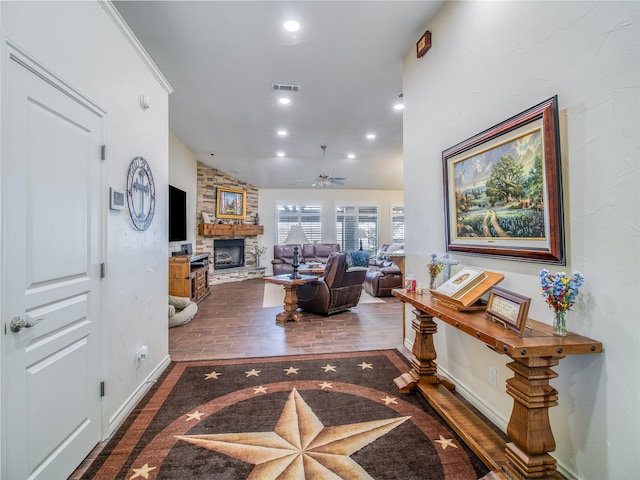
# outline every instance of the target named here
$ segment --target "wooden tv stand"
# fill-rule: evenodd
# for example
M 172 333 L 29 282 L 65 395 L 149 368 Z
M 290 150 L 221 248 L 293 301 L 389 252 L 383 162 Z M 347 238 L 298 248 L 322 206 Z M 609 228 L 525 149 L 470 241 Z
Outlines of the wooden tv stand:
M 412 351 L 411 370 L 393 381 L 403 394 L 416 388 L 492 471 L 485 479 L 557 479 L 563 477 L 556 471 L 556 460 L 548 453 L 556 449 L 547 409 L 558 404 L 557 391 L 549 384 L 549 380 L 558 376 L 551 368 L 567 355 L 602 353 L 602 343 L 570 332 L 566 337 L 554 336 L 550 326 L 531 320 L 532 327 L 521 336 L 486 318 L 484 312 L 463 312 L 446 307 L 429 294 L 407 293 L 405 289 L 394 289 L 392 294 L 415 308 L 412 327 L 416 334 Z M 481 341 L 497 353 L 509 356 L 513 361 L 506 366 L 514 372 L 514 377 L 507 380 L 506 392 L 515 400 L 506 432 L 511 442 L 507 443 L 452 394 L 453 385 L 437 376 L 436 354 L 433 337 L 438 330 L 434 317 Z
M 210 294 L 209 283 L 209 253 L 198 253 L 191 255 L 192 254 L 177 255 L 169 258 L 169 294 L 174 296 L 190 298 L 193 302 L 200 302 Z

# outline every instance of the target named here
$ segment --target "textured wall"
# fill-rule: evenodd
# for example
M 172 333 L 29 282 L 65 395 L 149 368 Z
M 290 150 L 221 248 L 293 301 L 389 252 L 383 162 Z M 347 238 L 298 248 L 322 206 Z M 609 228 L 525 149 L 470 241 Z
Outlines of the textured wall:
M 107 394 L 103 401 L 103 435 L 108 436 L 150 385 L 148 381 L 168 360 L 167 295 L 168 283 L 167 242 L 167 202 L 168 178 L 168 92 L 116 24 L 110 5 L 96 2 L 0 2 L 3 38 L 9 38 L 56 74 L 92 99 L 107 111 L 106 142 L 107 159 L 104 163 L 104 208 L 89 213 L 103 218 L 104 260 L 107 272 L 99 294 L 102 298 L 102 367 Z M 143 155 L 151 167 L 156 187 L 156 209 L 153 221 L 149 228 L 142 232 L 135 229 L 127 211 L 108 210 L 108 186 L 125 190 L 127 169 L 132 158 Z M 149 358 L 136 369 L 135 354 L 141 345 L 148 345 Z M 152 109 L 142 111 L 137 100 L 142 93 L 153 99 Z
M 560 266 L 457 255 L 459 263 L 504 273 L 503 287 L 531 298 L 530 317 L 551 324 L 553 315 L 540 295 L 539 270 L 582 272 L 586 280 L 575 306 L 568 316 L 568 329 L 603 342 L 604 354 L 568 356 L 554 369 L 560 376 L 550 383 L 559 390 L 559 405 L 549 411 L 557 446 L 554 454 L 562 471 L 570 477 L 619 480 L 640 478 L 640 410 L 639 406 L 640 325 L 638 319 L 640 292 L 640 169 L 638 153 L 639 118 L 639 43 L 638 2 L 570 2 L 502 1 L 493 2 L 446 2 L 428 27 L 433 35 L 433 47 L 421 60 L 411 48 L 404 57 L 404 102 L 405 206 L 407 229 L 407 266 L 424 284 L 427 278 L 426 265 L 428 251 L 444 251 L 442 164 L 440 152 L 556 94 L 559 100 L 565 226 L 567 239 L 567 266 Z M 440 325 L 436 340 L 439 368 L 453 379 L 461 391 L 502 427 L 510 415 L 512 399 L 504 393 L 504 381 L 513 374 L 503 366 L 506 359 L 451 328 Z M 498 389 L 489 385 L 488 367 L 498 370 Z

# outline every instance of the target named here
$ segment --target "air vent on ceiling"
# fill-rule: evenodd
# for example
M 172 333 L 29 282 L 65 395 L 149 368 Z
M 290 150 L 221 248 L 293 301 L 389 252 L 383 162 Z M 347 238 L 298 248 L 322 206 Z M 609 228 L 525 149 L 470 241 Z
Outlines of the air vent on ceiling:
M 299 91 L 299 86 L 297 85 L 281 84 L 272 84 L 272 90 L 277 91 L 290 91 L 295 92 Z

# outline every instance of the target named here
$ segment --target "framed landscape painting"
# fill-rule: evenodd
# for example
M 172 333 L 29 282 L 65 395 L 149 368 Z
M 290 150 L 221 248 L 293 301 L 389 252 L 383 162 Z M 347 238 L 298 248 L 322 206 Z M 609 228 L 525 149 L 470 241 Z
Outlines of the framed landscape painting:
M 218 187 L 217 190 L 217 207 L 216 216 L 217 218 L 238 219 L 244 219 L 246 214 L 246 191 L 241 189 Z
M 565 265 L 564 230 L 557 97 L 553 97 L 459 144 L 444 151 L 442 155 L 445 199 L 445 230 L 447 251 L 459 253 Z

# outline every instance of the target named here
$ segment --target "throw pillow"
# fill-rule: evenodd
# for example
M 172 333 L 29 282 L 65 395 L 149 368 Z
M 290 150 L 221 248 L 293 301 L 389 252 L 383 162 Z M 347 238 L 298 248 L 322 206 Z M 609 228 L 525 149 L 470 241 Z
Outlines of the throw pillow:
M 365 251 L 348 251 L 346 255 L 346 268 L 349 269 L 356 267 L 362 267 L 367 268 L 369 265 L 369 253 Z

